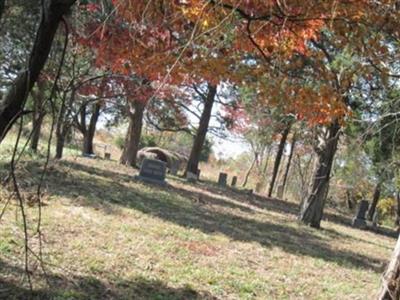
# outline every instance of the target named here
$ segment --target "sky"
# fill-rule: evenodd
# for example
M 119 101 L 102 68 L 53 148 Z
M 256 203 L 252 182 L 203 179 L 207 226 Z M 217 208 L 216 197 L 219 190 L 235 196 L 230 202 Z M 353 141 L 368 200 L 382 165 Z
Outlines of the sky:
M 217 158 L 221 159 L 232 158 L 236 158 L 243 153 L 248 151 L 249 149 L 247 145 L 242 141 L 232 136 L 227 139 L 225 139 L 218 137 L 215 136 L 211 138 L 214 142 L 213 148 L 212 148 L 214 153 Z
M 248 151 L 249 151 L 249 146 L 237 135 L 232 133 L 227 130 L 223 130 L 219 135 L 214 134 L 210 130 L 207 135 L 207 138 L 213 141 L 213 145 L 212 149 L 215 156 L 219 159 L 223 159 L 236 158 L 240 155 Z M 216 128 L 221 128 L 219 123 L 215 116 L 219 113 L 223 113 L 223 107 L 220 103 L 215 103 L 213 107 L 211 120 L 209 126 Z M 107 116 L 101 115 L 98 124 L 98 128 L 109 130 L 106 127 L 107 120 Z M 193 128 L 198 128 L 199 119 L 191 114 L 187 114 L 190 122 Z M 193 104 L 190 108 L 191 110 L 198 111 L 196 107 Z M 122 126 L 124 132 L 127 126 Z M 223 100 L 228 103 L 229 99 L 224 99 Z M 200 110 L 202 107 L 200 104 Z

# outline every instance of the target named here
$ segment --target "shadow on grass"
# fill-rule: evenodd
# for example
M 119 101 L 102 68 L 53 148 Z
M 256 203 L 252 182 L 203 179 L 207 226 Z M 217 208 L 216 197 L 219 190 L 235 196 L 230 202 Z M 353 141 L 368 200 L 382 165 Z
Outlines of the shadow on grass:
M 211 192 L 215 193 L 219 193 L 223 192 L 232 197 L 241 197 L 242 200 L 248 203 L 261 209 L 265 209 L 271 211 L 298 216 L 299 212 L 299 205 L 293 202 L 283 200 L 276 198 L 264 196 L 259 194 L 255 194 L 249 195 L 243 190 L 233 188 L 228 186 L 224 188 L 219 187 L 215 182 L 207 181 L 203 181 L 203 187 Z M 347 217 L 342 215 L 338 215 L 325 212 L 324 215 L 324 220 L 326 220 L 343 225 L 351 226 L 351 219 Z
M 50 283 L 50 287 L 35 289 L 32 293 L 26 284 L 22 284 L 11 280 L 10 277 L 0 278 L 0 299 L 19 299 L 23 300 L 28 299 L 40 300 L 51 299 L 83 299 L 152 299 L 181 300 L 192 299 L 196 300 L 205 299 L 218 299 L 207 292 L 197 292 L 189 287 L 177 288 L 170 287 L 161 281 L 157 280 L 150 280 L 140 277 L 134 279 L 130 281 L 117 279 L 109 282 L 104 282 L 94 277 L 90 276 L 72 276 L 48 275 L 46 280 Z M 24 274 L 24 270 L 18 267 L 12 266 L 0 260 L 0 266 L 1 274 L 13 274 L 12 278 L 22 278 Z M 41 282 L 45 279 L 43 275 L 36 275 L 35 279 Z
M 351 251 L 332 249 L 328 243 L 323 240 L 316 230 L 303 226 L 293 227 L 289 225 L 272 223 L 267 220 L 260 221 L 255 219 L 245 217 L 219 211 L 211 208 L 207 205 L 194 204 L 190 200 L 199 195 L 194 192 L 172 186 L 164 187 L 147 185 L 149 188 L 140 190 L 128 187 L 123 183 L 132 182 L 132 176 L 64 160 L 60 165 L 83 173 L 78 179 L 71 174 L 66 173 L 58 168 L 52 168 L 51 173 L 48 178 L 49 193 L 69 198 L 73 200 L 81 196 L 80 205 L 93 206 L 99 209 L 106 207 L 105 213 L 115 213 L 108 208 L 113 204 L 131 208 L 187 228 L 192 228 L 200 230 L 205 233 L 221 233 L 235 241 L 256 242 L 265 247 L 278 247 L 284 251 L 289 253 L 317 258 L 351 268 L 357 268 L 383 272 L 386 261 L 377 259 Z M 215 204 L 249 212 L 248 208 L 217 197 L 207 196 L 207 200 Z M 260 208 L 267 210 L 271 209 L 271 205 L 262 203 L 259 197 L 244 197 L 239 192 L 239 196 L 228 195 L 238 201 L 248 201 Z M 348 237 L 337 232 L 326 232 L 345 242 Z M 276 205 L 273 209 L 282 213 L 290 213 L 286 210 L 280 211 Z M 285 207 L 279 202 L 279 207 Z
M 232 198 L 239 197 L 242 202 L 247 203 L 258 208 L 285 214 L 296 216 L 299 214 L 299 205 L 295 203 L 275 198 L 271 198 L 258 194 L 248 195 L 245 191 L 229 187 L 223 188 L 217 185 L 217 183 L 209 181 L 204 181 L 199 185 L 210 192 L 217 194 L 223 193 L 227 196 Z M 327 221 L 345 226 L 351 227 L 352 219 L 349 217 L 342 214 L 336 214 L 324 211 L 323 221 Z M 398 237 L 398 233 L 397 231 L 382 227 L 374 228 L 370 227 L 367 230 L 374 233 L 397 239 Z M 322 230 L 330 232 L 333 230 L 323 229 Z

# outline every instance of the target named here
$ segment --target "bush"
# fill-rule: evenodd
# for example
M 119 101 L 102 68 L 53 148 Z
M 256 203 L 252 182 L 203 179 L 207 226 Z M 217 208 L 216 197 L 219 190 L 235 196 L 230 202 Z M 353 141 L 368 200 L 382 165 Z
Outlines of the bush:
M 121 150 L 124 148 L 125 140 L 126 139 L 122 136 L 121 135 L 117 136 L 114 140 L 114 144 Z
M 153 147 L 157 146 L 156 137 L 153 135 L 142 135 L 141 138 L 139 146 L 139 149 L 147 147 Z
M 395 199 L 391 197 L 387 197 L 387 198 L 380 199 L 377 206 L 378 208 L 379 214 L 381 219 L 384 219 L 389 218 L 395 216 L 396 212 L 396 201 Z
M 142 135 L 141 138 L 139 145 L 139 149 L 146 147 L 154 147 L 157 145 L 156 141 L 156 137 L 152 135 Z M 125 143 L 125 137 L 121 135 L 118 135 L 114 140 L 114 144 L 121 150 L 123 150 Z

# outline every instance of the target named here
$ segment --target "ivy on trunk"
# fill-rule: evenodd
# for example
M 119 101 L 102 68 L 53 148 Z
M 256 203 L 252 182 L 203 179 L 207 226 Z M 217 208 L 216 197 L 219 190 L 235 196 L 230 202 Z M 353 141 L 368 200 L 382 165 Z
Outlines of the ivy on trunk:
M 313 179 L 311 194 L 308 197 L 302 204 L 300 215 L 300 220 L 304 223 L 311 226 L 311 227 L 320 228 L 320 223 L 323 216 L 323 211 L 329 188 L 330 175 L 339 139 L 339 135 L 341 127 L 338 121 L 336 121 L 330 125 L 327 130 L 327 136 L 324 143 L 321 148 L 317 149 L 318 163 Z

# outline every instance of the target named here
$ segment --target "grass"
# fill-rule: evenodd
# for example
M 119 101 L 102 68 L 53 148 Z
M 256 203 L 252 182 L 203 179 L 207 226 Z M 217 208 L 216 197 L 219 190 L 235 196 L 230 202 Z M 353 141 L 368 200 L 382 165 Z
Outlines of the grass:
M 381 275 L 396 239 L 370 232 L 357 230 L 348 226 L 349 218 L 329 209 L 321 231 L 300 225 L 296 220 L 297 203 L 248 195 L 231 189 L 223 189 L 208 181 L 194 185 L 177 178 L 169 178 L 167 187 L 152 186 L 133 180 L 135 170 L 120 166 L 115 162 L 71 157 L 59 162 L 51 162 L 49 175 L 46 182 L 42 223 L 44 242 L 43 249 L 46 277 L 31 255 L 36 299 L 372 299 L 379 286 Z M 12 203 L 0 222 L 0 299 L 26 299 L 29 285 L 23 279 L 23 237 L 21 220 L 16 203 Z M 42 161 L 29 159 L 21 163 L 18 171 L 22 190 L 28 198 L 39 176 Z M 34 204 L 27 207 L 31 238 L 31 247 L 37 254 L 39 247 L 38 240 L 34 232 L 38 214 L 38 207 Z

